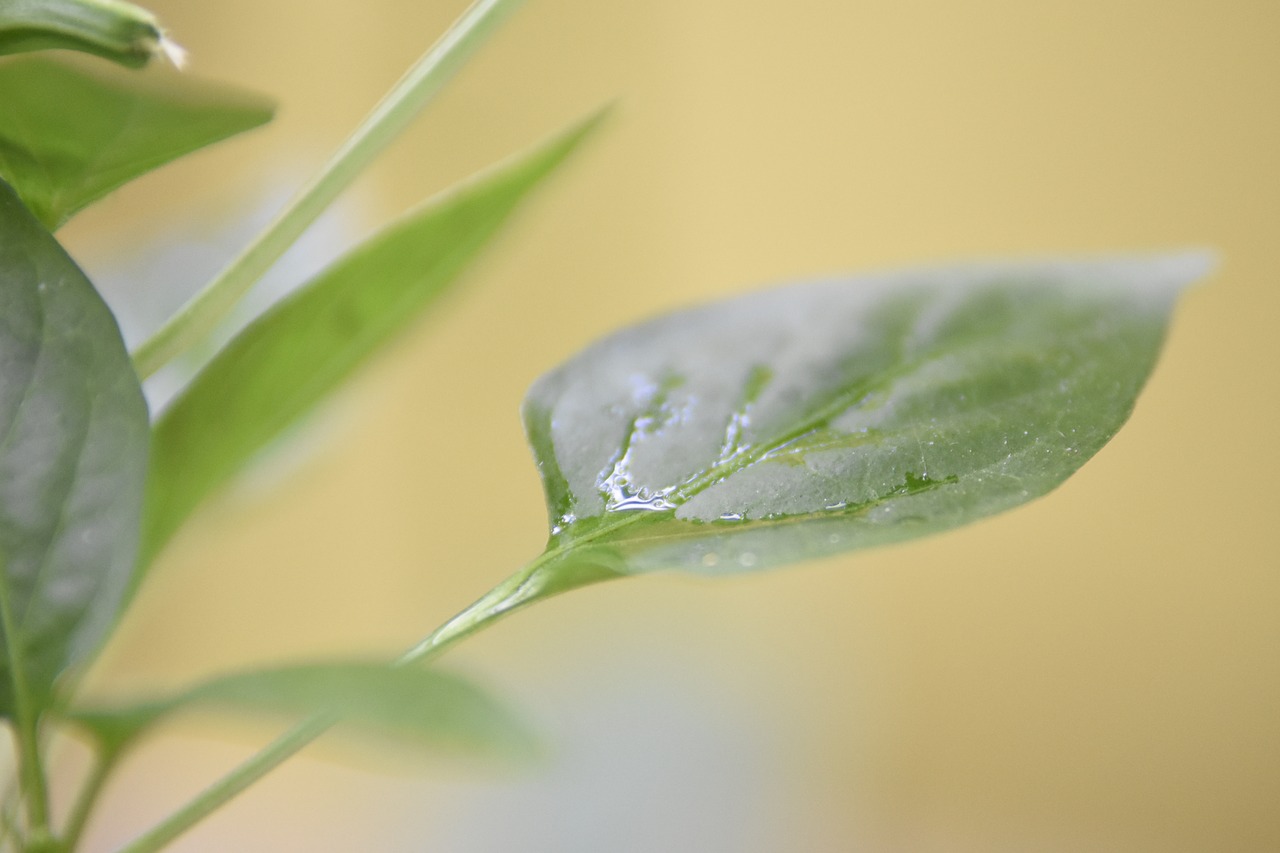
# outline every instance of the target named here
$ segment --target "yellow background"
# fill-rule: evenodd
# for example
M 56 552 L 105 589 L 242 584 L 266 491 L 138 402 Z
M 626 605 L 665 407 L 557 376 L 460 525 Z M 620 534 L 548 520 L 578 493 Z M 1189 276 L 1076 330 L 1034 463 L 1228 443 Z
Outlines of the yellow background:
M 420 851 L 1263 851 L 1280 849 L 1280 561 L 1277 555 L 1280 393 L 1280 5 L 1272 0 L 1084 0 L 1057 4 L 988 0 L 679 0 L 531 0 L 344 203 L 349 240 L 436 190 L 616 97 L 621 106 L 607 131 L 534 202 L 456 297 L 359 378 L 326 417 L 328 441 L 311 460 L 214 503 L 169 552 L 93 682 L 104 692 L 157 689 L 246 663 L 399 650 L 534 555 L 543 541 L 543 507 L 515 412 L 526 385 L 591 339 L 644 315 L 785 279 L 973 257 L 1213 246 L 1222 270 L 1182 302 L 1159 367 L 1129 426 L 1058 493 L 1013 513 L 936 539 L 772 573 L 710 582 L 671 575 L 603 585 L 536 607 L 460 649 L 447 662 L 525 708 L 553 747 L 547 768 L 511 774 L 464 767 L 343 766 L 324 748 L 292 763 L 188 837 L 177 850 Z M 85 214 L 65 235 L 86 266 L 185 217 L 209 230 L 299 183 L 463 5 L 435 0 L 166 0 L 152 5 L 193 56 L 192 73 L 274 94 L 282 105 L 275 125 L 149 177 Z M 171 725 L 124 769 L 93 829 L 93 849 L 108 849 L 137 833 L 271 734 L 186 720 Z

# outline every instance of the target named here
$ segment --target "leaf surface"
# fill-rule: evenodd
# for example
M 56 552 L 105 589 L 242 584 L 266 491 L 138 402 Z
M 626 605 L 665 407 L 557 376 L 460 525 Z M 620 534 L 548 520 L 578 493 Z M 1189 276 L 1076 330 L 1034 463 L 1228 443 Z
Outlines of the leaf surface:
M 29 687 L 43 703 L 57 675 L 93 652 L 111 626 L 136 559 L 150 422 L 139 384 L 111 313 L 81 272 L 7 186 L 0 182 L 0 559 L 0 585 L 14 621 L 4 639 L 6 653 L 0 656 L 0 714 L 15 710 L 9 652 L 17 651 Z
M 144 547 L 146 555 L 153 555 L 206 495 L 236 473 L 249 458 L 303 416 L 365 360 L 426 311 L 457 279 L 533 188 L 540 184 L 598 125 L 600 114 L 544 145 L 424 205 L 349 254 L 259 318 L 232 340 L 160 417 L 155 426 Z
M 0 62 L 0 176 L 16 189 L 25 203 L 49 229 L 56 229 L 77 211 L 125 183 L 176 158 L 269 121 L 274 107 L 265 99 L 161 69 L 143 74 L 89 61 L 21 55 Z
M 86 708 L 68 715 L 92 732 L 109 751 L 120 750 L 166 716 L 191 707 L 259 716 L 265 714 L 299 717 L 330 713 L 358 729 L 439 750 L 495 755 L 528 755 L 535 741 L 517 717 L 486 694 L 460 678 L 432 670 L 371 663 L 319 663 L 239 673 L 210 680 L 187 691 L 160 699 L 135 704 Z
M 524 422 L 544 484 L 553 537 L 530 586 L 554 591 L 604 577 L 670 568 L 715 575 L 760 568 L 936 533 L 1018 506 L 1055 488 L 1101 448 L 1126 421 L 1156 359 L 1176 296 L 1211 266 L 1204 254 L 1165 257 L 1014 263 L 888 273 L 761 292 L 660 318 L 608 336 L 535 383 L 524 402 Z

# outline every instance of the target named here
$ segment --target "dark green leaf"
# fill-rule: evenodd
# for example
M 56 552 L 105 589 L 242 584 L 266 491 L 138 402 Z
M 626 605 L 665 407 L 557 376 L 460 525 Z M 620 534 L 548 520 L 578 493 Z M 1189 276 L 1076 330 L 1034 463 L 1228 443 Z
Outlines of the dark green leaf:
M 13 186 L 36 217 L 54 230 L 75 212 L 123 184 L 178 157 L 269 121 L 274 108 L 261 98 L 168 71 L 131 72 L 98 63 L 24 55 L 0 61 L 0 176 Z
M 755 294 L 657 319 L 605 338 L 535 384 L 524 405 L 524 420 L 544 483 L 554 536 L 533 582 L 551 591 L 605 576 L 674 567 L 713 575 L 763 567 L 931 534 L 1015 507 L 1055 488 L 1102 447 L 1126 420 L 1157 356 L 1173 303 L 1182 287 L 1205 274 L 1210 262 L 1201 254 L 1159 258 L 1010 264 L 903 272 L 801 286 Z
M 68 715 L 91 731 L 110 752 L 121 749 L 166 715 L 192 707 L 258 715 L 267 714 L 300 717 L 329 713 L 365 731 L 417 743 L 430 748 L 498 755 L 530 754 L 534 738 L 512 713 L 466 681 L 437 671 L 369 663 L 309 664 L 235 674 L 212 680 L 177 695 L 133 705 L 82 709 Z
M 23 662 L 26 681 L 42 702 L 58 674 L 93 651 L 109 630 L 135 562 L 150 423 L 141 391 L 112 315 L 81 272 L 6 185 L 0 182 L 0 551 L 4 566 L 0 581 L 13 615 L 12 633 L 4 639 Z M 7 654 L 0 655 L 0 714 L 13 712 L 12 673 Z
M 88 52 L 133 67 L 144 65 L 156 54 L 162 52 L 166 42 L 153 15 L 140 7 L 118 0 L 3 0 L 0 4 L 0 55 L 47 49 L 64 49 Z
M 535 150 L 432 201 L 367 242 L 246 328 L 204 369 L 156 423 L 147 508 L 144 553 L 153 555 L 204 496 L 238 471 L 249 458 L 307 412 L 367 358 L 430 307 L 496 233 L 526 195 L 555 169 L 599 123 L 598 115 Z

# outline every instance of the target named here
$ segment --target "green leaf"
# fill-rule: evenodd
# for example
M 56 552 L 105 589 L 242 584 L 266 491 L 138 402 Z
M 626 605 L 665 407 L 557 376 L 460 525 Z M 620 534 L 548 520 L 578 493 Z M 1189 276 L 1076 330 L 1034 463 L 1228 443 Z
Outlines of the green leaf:
M 304 415 L 365 360 L 428 309 L 486 245 L 529 192 L 569 156 L 602 120 L 599 114 L 540 147 L 433 200 L 368 241 L 251 324 L 219 354 L 161 416 L 155 426 L 144 539 L 144 554 L 153 556 L 201 500 L 238 471 L 248 459 Z
M 599 578 L 672 567 L 712 575 L 759 568 L 932 534 L 1032 501 L 1060 484 L 1104 445 L 1126 420 L 1158 354 L 1174 300 L 1182 287 L 1205 274 L 1211 264 L 1203 254 L 1170 257 L 1005 264 L 883 274 L 759 293 L 664 317 L 609 336 L 535 383 L 526 400 L 523 417 L 544 484 L 553 533 L 548 551 L 525 576 L 522 588 L 550 592 Z
M 0 592 L 13 618 L 3 639 L 6 654 L 0 656 L 0 715 L 14 712 L 14 677 L 24 680 L 42 704 L 58 674 L 94 651 L 111 626 L 135 563 L 146 466 L 149 420 L 141 390 L 112 315 L 83 274 L 7 186 L 0 182 L 0 556 Z M 17 659 L 23 671 L 15 673 L 8 661 Z
M 154 56 L 169 51 L 176 57 L 182 56 L 164 37 L 153 15 L 140 7 L 117 0 L 4 0 L 0 5 L 0 55 L 47 49 L 64 49 L 88 52 L 131 67 L 143 66 Z
M 304 717 L 320 714 L 332 715 L 360 729 L 435 749 L 510 756 L 531 754 L 535 739 L 511 712 L 468 682 L 434 670 L 369 663 L 322 663 L 239 673 L 214 679 L 174 696 L 134 704 L 81 709 L 67 715 L 90 731 L 109 753 L 117 752 L 163 718 L 182 709 L 200 708 L 259 716 L 264 714 Z
M 178 157 L 267 122 L 274 112 L 270 103 L 259 97 L 160 69 L 142 74 L 88 61 L 22 56 L 0 61 L 0 177 L 12 184 L 32 212 L 50 229 L 56 229 L 74 213 L 123 184 Z

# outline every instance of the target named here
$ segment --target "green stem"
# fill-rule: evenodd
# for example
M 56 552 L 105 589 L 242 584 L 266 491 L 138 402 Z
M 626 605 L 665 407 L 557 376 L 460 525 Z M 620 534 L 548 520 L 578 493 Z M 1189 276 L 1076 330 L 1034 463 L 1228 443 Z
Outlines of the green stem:
M 132 355 L 139 375 L 146 378 L 209 334 L 260 277 L 266 272 L 350 183 L 363 171 L 441 89 L 482 41 L 522 0 L 476 0 L 437 43 L 430 48 L 373 110 L 315 178 L 299 192 L 277 217 L 237 258 Z
M 96 759 L 85 782 L 82 787 L 73 806 L 64 831 L 62 841 L 62 849 L 69 851 L 75 850 L 107 780 L 117 764 L 120 754 L 119 750 L 111 749 L 102 752 Z
M 462 640 L 537 601 L 572 589 L 619 576 L 606 568 L 596 566 L 589 560 L 575 562 L 569 556 L 576 550 L 635 522 L 641 514 L 630 514 L 617 518 L 571 540 L 556 540 L 537 558 L 428 635 L 396 660 L 394 666 L 407 666 L 428 663 Z M 316 739 L 339 720 L 334 716 L 317 715 L 288 731 L 200 794 L 192 801 L 123 849 L 118 853 L 155 853 Z
M 206 789 L 188 804 L 127 846 L 119 853 L 155 853 L 316 739 L 337 722 L 337 718 L 330 715 L 316 715 L 293 728 Z M 557 549 L 544 554 L 440 627 L 395 661 L 396 667 L 423 663 L 435 658 L 459 641 L 540 598 L 558 591 L 546 584 L 547 576 L 539 570 L 561 554 Z
M 204 791 L 180 810 L 121 850 L 120 853 L 151 853 L 162 849 L 285 760 L 295 754 L 330 728 L 337 720 L 329 715 L 318 715 L 305 721 L 287 732 Z
M 11 838 L 16 846 L 21 844 L 21 832 L 16 815 L 17 807 L 13 800 L 15 792 L 15 782 L 11 777 L 6 783 L 6 787 L 3 795 L 0 799 L 0 851 L 9 849 L 7 845 Z
M 542 576 L 540 570 L 549 560 L 545 554 L 494 588 L 457 615 L 443 624 L 397 659 L 395 666 L 407 666 L 429 662 L 439 656 L 465 638 L 495 623 L 500 619 L 544 596 L 546 589 L 539 581 Z
M 23 797 L 27 805 L 29 829 L 29 843 L 37 847 L 47 843 L 50 838 L 47 784 L 41 759 L 38 734 L 39 719 L 27 681 L 21 638 L 16 628 L 4 564 L 0 559 L 0 624 L 6 649 L 14 704 L 14 734 L 19 757 L 19 772 Z

